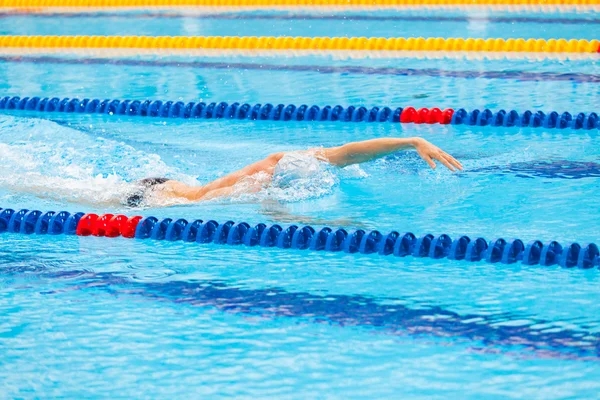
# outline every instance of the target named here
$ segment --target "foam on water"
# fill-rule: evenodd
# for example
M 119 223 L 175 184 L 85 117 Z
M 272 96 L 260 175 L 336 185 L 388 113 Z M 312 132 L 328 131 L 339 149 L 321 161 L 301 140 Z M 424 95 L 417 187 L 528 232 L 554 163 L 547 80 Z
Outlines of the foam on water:
M 32 194 L 37 196 L 87 204 L 117 204 L 133 190 L 131 181 L 150 176 L 170 176 L 176 179 L 190 179 L 164 163 L 158 155 L 145 153 L 121 142 L 100 137 L 46 120 L 1 116 L 0 122 L 0 185 L 15 192 Z

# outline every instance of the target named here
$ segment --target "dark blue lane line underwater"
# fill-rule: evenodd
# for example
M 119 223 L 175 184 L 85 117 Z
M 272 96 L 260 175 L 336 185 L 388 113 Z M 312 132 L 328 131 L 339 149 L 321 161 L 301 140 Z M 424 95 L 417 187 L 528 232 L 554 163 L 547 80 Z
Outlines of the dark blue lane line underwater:
M 155 19 L 153 18 L 216 20 L 283 20 L 287 21 L 298 20 L 350 21 L 431 22 L 468 22 L 495 23 L 523 23 L 546 24 L 600 24 L 600 19 L 594 18 L 558 18 L 516 17 L 440 16 L 397 15 L 395 16 L 344 14 L 320 15 L 312 14 L 257 14 L 235 13 L 188 15 L 181 13 L 135 13 L 113 12 L 86 12 L 70 13 L 0 12 L 0 18 L 22 17 L 63 18 L 112 18 L 135 19 Z
M 498 175 L 513 175 L 519 178 L 578 179 L 589 178 L 600 178 L 600 164 L 595 162 L 550 159 L 548 160 L 538 160 L 510 163 L 506 163 L 483 167 L 473 168 L 467 168 L 456 176 L 463 177 L 469 177 L 471 173 L 484 173 Z M 402 163 L 402 170 L 408 174 L 417 174 L 427 168 L 422 163 L 420 157 L 414 153 L 397 153 L 384 157 L 384 160 L 391 162 L 397 162 Z M 486 162 L 487 157 L 483 156 L 475 156 L 468 153 L 454 155 L 457 159 L 473 161 Z M 61 121 L 56 123 L 68 124 L 68 122 Z M 83 125 L 80 129 L 86 129 Z
M 600 177 L 600 164 L 592 162 L 583 162 L 563 160 L 551 160 L 553 161 L 537 160 L 539 161 L 524 162 L 478 168 L 470 170 L 470 172 L 481 172 L 502 175 L 511 174 L 517 177 L 533 179 L 538 178 L 561 179 L 571 179 L 594 178 Z
M 499 79 L 523 81 L 566 81 L 582 83 L 600 83 L 600 74 L 539 72 L 511 71 L 460 71 L 429 68 L 423 69 L 398 68 L 392 67 L 336 66 L 306 65 L 291 65 L 221 62 L 150 60 L 141 60 L 114 58 L 67 58 L 51 56 L 0 56 L 0 62 L 44 64 L 79 65 L 107 65 L 153 67 L 167 67 L 205 69 L 250 70 L 296 72 L 313 72 L 323 74 L 348 74 L 394 76 L 422 76 L 444 78 L 479 79 Z
M 420 308 L 412 308 L 399 304 L 381 304 L 371 297 L 356 295 L 338 295 L 330 294 L 323 296 L 305 292 L 291 292 L 277 288 L 245 289 L 231 286 L 222 281 L 199 280 L 192 282 L 183 281 L 151 282 L 130 281 L 121 274 L 108 272 L 97 273 L 81 270 L 52 271 L 47 267 L 48 263 L 41 264 L 39 259 L 31 259 L 25 265 L 21 254 L 7 253 L 7 265 L 11 260 L 19 265 L 15 267 L 4 267 L 0 269 L 3 275 L 13 275 L 34 274 L 42 279 L 69 279 L 80 288 L 92 282 L 91 288 L 101 287 L 124 294 L 140 295 L 145 297 L 204 307 L 214 307 L 227 313 L 256 315 L 266 318 L 299 318 L 314 322 L 344 327 L 378 328 L 389 334 L 427 336 L 443 338 L 456 337 L 467 339 L 484 346 L 480 351 L 485 352 L 502 346 L 506 352 L 515 351 L 504 347 L 515 347 L 543 358 L 600 360 L 600 336 L 592 332 L 567 329 L 557 331 L 551 321 L 541 320 L 531 320 L 529 325 L 512 326 L 508 322 L 524 318 L 510 313 L 497 314 L 492 316 L 473 314 L 462 315 L 439 306 L 422 304 Z M 532 329 L 530 325 L 545 326 L 546 331 L 539 329 Z M 48 294 L 60 294 L 59 290 L 43 293 Z M 60 263 L 54 262 L 52 267 L 58 267 Z M 122 292 L 119 287 L 126 287 Z M 402 300 L 386 298 L 385 300 Z

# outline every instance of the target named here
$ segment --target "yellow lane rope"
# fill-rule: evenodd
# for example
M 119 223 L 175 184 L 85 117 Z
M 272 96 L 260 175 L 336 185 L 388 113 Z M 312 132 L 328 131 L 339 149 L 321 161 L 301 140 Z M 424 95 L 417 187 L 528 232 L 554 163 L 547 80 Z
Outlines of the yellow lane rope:
M 30 8 L 35 7 L 162 7 L 181 6 L 188 7 L 193 6 L 216 7 L 325 7 L 329 6 L 342 7 L 381 7 L 439 5 L 600 5 L 600 0 L 0 0 L 0 6 L 9 8 L 22 7 Z
M 518 52 L 541 53 L 598 53 L 600 49 L 600 40 L 572 39 L 510 39 L 492 38 L 488 39 L 460 38 L 420 38 L 314 37 L 197 36 L 28 36 L 0 36 L 0 48 L 136 48 L 177 49 L 241 49 L 264 50 L 308 50 L 331 51 L 343 50 L 362 51 L 405 51 Z

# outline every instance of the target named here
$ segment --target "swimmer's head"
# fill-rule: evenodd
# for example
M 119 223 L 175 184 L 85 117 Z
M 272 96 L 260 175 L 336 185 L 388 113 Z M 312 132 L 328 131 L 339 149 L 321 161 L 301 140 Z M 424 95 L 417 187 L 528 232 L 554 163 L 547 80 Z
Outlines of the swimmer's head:
M 273 176 L 273 185 L 277 187 L 283 188 L 292 186 L 294 183 L 308 180 L 318 175 L 322 170 L 321 163 L 314 157 L 308 154 L 299 152 L 295 152 L 293 153 L 287 153 L 278 163 L 275 168 Z

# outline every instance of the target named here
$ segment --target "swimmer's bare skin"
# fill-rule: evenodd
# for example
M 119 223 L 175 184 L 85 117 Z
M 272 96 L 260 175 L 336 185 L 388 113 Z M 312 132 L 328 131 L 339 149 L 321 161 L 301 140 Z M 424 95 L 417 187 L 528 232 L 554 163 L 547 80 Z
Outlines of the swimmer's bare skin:
M 342 167 L 354 164 L 367 162 L 406 148 L 414 148 L 423 159 L 434 169 L 436 168 L 435 159 L 452 171 L 463 170 L 460 162 L 436 146 L 421 138 L 415 137 L 413 138 L 382 138 L 350 143 L 336 147 L 306 150 L 313 153 L 318 158 L 335 166 Z M 177 198 L 182 198 L 192 201 L 208 200 L 220 197 L 226 197 L 234 192 L 234 186 L 243 179 L 262 172 L 272 176 L 276 165 L 286 153 L 279 152 L 270 155 L 264 159 L 249 165 L 239 170 L 211 182 L 203 186 L 190 186 L 177 181 L 171 180 L 157 187 L 161 196 L 165 196 Z

